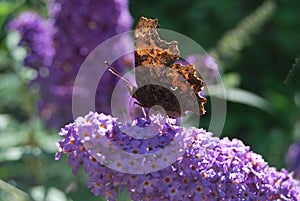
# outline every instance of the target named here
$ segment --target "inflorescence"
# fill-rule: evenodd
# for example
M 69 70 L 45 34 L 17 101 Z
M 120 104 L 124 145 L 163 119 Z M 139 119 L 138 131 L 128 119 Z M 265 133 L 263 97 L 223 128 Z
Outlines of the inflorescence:
M 84 166 L 85 171 L 89 176 L 89 181 L 87 185 L 95 195 L 100 195 L 111 200 L 116 200 L 116 186 L 120 192 L 125 189 L 130 192 L 132 200 L 149 200 L 153 201 L 164 200 L 182 201 L 201 200 L 299 200 L 300 195 L 299 182 L 293 179 L 290 173 L 284 169 L 278 171 L 274 168 L 268 166 L 261 156 L 253 152 L 239 140 L 235 139 L 231 140 L 227 138 L 219 139 L 203 129 L 191 128 L 185 128 L 175 125 L 173 120 L 159 116 L 152 116 L 148 119 L 139 118 L 130 123 L 118 122 L 116 118 L 106 115 L 91 112 L 84 117 L 79 117 L 72 123 L 62 128 L 59 134 L 63 138 L 58 144 L 59 150 L 56 155 L 56 160 L 60 159 L 62 154 L 69 154 L 68 162 L 73 169 L 75 175 L 81 166 Z M 144 160 L 140 163 L 133 160 L 135 155 L 144 155 Z M 181 148 L 175 146 L 164 153 L 168 146 L 172 146 L 176 141 Z M 154 155 L 158 153 L 156 160 L 152 159 L 147 160 L 149 155 Z M 123 152 L 127 153 L 126 157 L 120 157 Z M 107 140 L 107 146 L 101 143 Z M 139 170 L 147 170 L 143 173 Z M 177 156 L 175 161 L 173 155 Z

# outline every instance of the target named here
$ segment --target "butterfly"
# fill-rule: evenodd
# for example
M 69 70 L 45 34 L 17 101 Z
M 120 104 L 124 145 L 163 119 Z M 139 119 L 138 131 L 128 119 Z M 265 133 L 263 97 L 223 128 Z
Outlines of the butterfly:
M 134 47 L 135 69 L 135 75 L 137 86 L 134 86 L 130 81 L 125 78 L 115 69 L 109 65 L 107 61 L 104 62 L 109 66 L 109 71 L 123 80 L 128 84 L 131 96 L 137 100 L 137 104 L 144 108 L 151 108 L 154 106 L 161 106 L 169 117 L 177 117 L 184 116 L 186 111 L 191 111 L 200 115 L 205 114 L 204 103 L 206 102 L 206 98 L 201 96 L 200 92 L 203 91 L 204 85 L 204 81 L 198 76 L 197 72 L 192 64 L 184 65 L 180 63 L 175 63 L 180 57 L 180 52 L 178 48 L 178 42 L 174 41 L 168 42 L 161 39 L 158 33 L 159 24 L 157 19 L 150 19 L 143 17 L 141 17 L 136 26 L 134 34 Z
M 132 90 L 132 97 L 136 99 L 139 105 L 146 108 L 150 108 L 157 105 L 161 106 L 165 111 L 168 116 L 175 117 L 184 116 L 186 111 L 191 111 L 201 115 L 205 113 L 204 104 L 206 102 L 206 98 L 202 97 L 200 94 L 204 87 L 204 82 L 197 74 L 197 72 L 192 64 L 184 65 L 180 63 L 175 63 L 180 57 L 180 52 L 178 48 L 178 42 L 174 41 L 168 42 L 160 38 L 158 31 L 159 26 L 157 19 L 150 19 L 143 17 L 141 17 L 138 22 L 134 34 L 134 46 L 135 68 L 135 75 L 137 87 Z

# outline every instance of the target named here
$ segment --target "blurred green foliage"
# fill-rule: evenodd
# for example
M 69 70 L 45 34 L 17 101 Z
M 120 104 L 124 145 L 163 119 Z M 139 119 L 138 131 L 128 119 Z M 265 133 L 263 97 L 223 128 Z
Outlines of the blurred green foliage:
M 13 200 L 24 201 L 32 201 L 29 196 L 25 193 L 21 191 L 13 186 L 6 183 L 1 180 L 0 181 L 0 200 L 3 201 L 9 201 Z
M 161 27 L 184 34 L 197 42 L 209 52 L 218 60 L 225 84 L 228 89 L 227 93 L 229 99 L 223 136 L 235 137 L 243 140 L 254 151 L 263 155 L 270 164 L 279 168 L 284 167 L 284 157 L 290 144 L 300 138 L 300 82 L 299 61 L 294 60 L 300 56 L 300 1 L 292 0 L 262 1 L 256 0 L 234 1 L 220 0 L 214 1 L 204 0 L 166 1 L 154 0 L 146 0 L 142 1 L 132 0 L 130 4 L 130 11 L 136 21 L 141 16 L 158 18 Z M 101 200 L 93 196 L 85 186 L 87 176 L 81 171 L 78 176 L 73 176 L 70 168 L 64 160 L 54 161 L 55 143 L 59 139 L 56 131 L 46 129 L 37 114 L 35 103 L 39 96 L 38 90 L 29 87 L 29 83 L 36 76 L 34 71 L 25 67 L 21 64 L 27 50 L 17 47 L 18 35 L 14 33 L 7 33 L 6 24 L 19 13 L 25 10 L 35 10 L 46 17 L 47 2 L 42 0 L 9 0 L 0 2 L 0 24 L 1 28 L 0 37 L 0 178 L 24 191 L 35 200 L 54 200 L 58 201 L 73 200 Z M 203 119 L 203 127 L 208 126 L 209 114 Z M 121 195 L 120 200 L 126 200 L 127 195 Z M 4 192 L 5 188 L 2 184 L 0 188 L 0 192 Z

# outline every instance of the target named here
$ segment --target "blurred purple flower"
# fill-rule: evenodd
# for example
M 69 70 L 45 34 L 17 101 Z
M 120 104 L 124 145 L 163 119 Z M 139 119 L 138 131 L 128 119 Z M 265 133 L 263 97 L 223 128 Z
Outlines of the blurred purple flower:
M 177 127 L 173 124 L 174 120 L 153 116 L 148 119 L 139 118 L 129 125 L 118 121 L 110 116 L 91 112 L 84 117 L 80 117 L 74 122 L 62 128 L 59 134 L 63 138 L 58 144 L 58 151 L 56 155 L 56 160 L 60 159 L 62 154 L 69 153 L 68 162 L 73 169 L 75 175 L 82 164 L 90 178 L 87 185 L 95 195 L 100 195 L 110 200 L 116 200 L 116 188 L 121 190 L 127 189 L 131 194 L 132 200 L 202 200 L 290 200 L 298 201 L 300 194 L 299 182 L 293 179 L 291 175 L 285 170 L 278 171 L 266 163 L 261 156 L 253 152 L 239 140 L 235 139 L 231 140 L 227 138 L 220 139 L 212 136 L 212 134 L 202 129 Z M 121 150 L 134 154 L 148 154 L 164 148 L 173 142 L 174 136 L 181 133 L 183 137 L 183 142 L 191 141 L 187 149 L 183 151 L 183 155 L 175 162 L 166 168 L 146 174 L 129 174 L 111 169 L 101 164 L 91 153 L 96 150 L 97 156 L 106 157 L 101 154 L 105 151 L 99 146 L 92 150 L 92 143 L 103 138 L 107 139 Z M 121 167 L 128 163 L 134 168 L 143 164 L 137 164 L 116 154 L 111 163 Z M 157 158 L 157 163 L 146 164 L 154 168 L 161 163 L 168 161 L 172 154 Z M 154 138 L 137 139 L 130 136 L 138 133 L 147 135 L 158 134 Z M 185 141 L 188 134 L 193 137 Z
M 51 64 L 53 56 L 54 56 L 55 52 L 52 42 L 52 38 L 53 36 L 54 30 L 50 23 L 45 19 L 41 17 L 37 14 L 33 12 L 28 11 L 23 13 L 9 24 L 9 29 L 13 30 L 17 30 L 21 33 L 22 37 L 21 42 L 20 40 L 20 45 L 28 47 L 28 56 L 26 57 L 24 62 L 26 66 L 32 67 L 37 69 L 44 66 L 48 66 Z
M 39 74 L 37 79 L 32 82 L 36 84 L 40 87 L 41 99 L 38 105 L 42 118 L 46 121 L 49 126 L 59 128 L 67 122 L 72 121 L 72 96 L 73 84 L 76 76 L 82 63 L 88 54 L 101 43 L 113 36 L 130 29 L 132 22 L 132 18 L 129 12 L 127 0 L 76 0 L 72 1 L 60 0 L 50 0 L 49 7 L 50 18 L 46 20 L 34 13 L 25 13 L 11 22 L 10 28 L 18 30 L 22 35 L 22 41 L 26 42 L 30 50 L 30 55 L 25 59 L 25 64 L 38 69 Z M 111 93 L 118 78 L 110 73 L 105 73 L 97 89 L 96 96 L 96 109 L 110 113 Z M 120 71 L 124 70 L 126 62 L 120 59 L 113 64 Z M 117 49 L 124 46 L 124 40 L 116 44 Z M 104 65 L 103 61 L 99 61 L 99 66 Z
M 298 141 L 290 146 L 286 157 L 286 161 L 289 170 L 294 171 L 296 179 L 300 179 L 300 141 Z

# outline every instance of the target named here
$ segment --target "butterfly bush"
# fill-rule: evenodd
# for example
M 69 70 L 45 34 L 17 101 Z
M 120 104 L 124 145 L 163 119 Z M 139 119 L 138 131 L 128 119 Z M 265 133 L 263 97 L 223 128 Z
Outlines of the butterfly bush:
M 286 162 L 290 170 L 294 171 L 296 179 L 300 179 L 300 141 L 298 141 L 290 146 L 286 157 Z
M 20 31 L 22 39 L 19 45 L 28 46 L 28 55 L 24 61 L 25 65 L 38 70 L 38 77 L 32 83 L 36 88 L 40 88 L 41 98 L 38 105 L 41 116 L 51 127 L 58 128 L 72 120 L 72 97 L 73 83 L 81 65 L 84 60 L 90 52 L 104 41 L 118 34 L 130 29 L 132 22 L 132 18 L 129 12 L 127 0 L 74 0 L 70 1 L 62 0 L 49 0 L 49 19 L 45 19 L 34 12 L 27 12 L 23 13 L 9 24 L 9 29 Z M 118 78 L 110 73 L 105 73 L 101 82 L 101 86 L 98 86 L 96 96 L 96 109 L 109 113 L 110 111 L 110 99 L 113 88 Z M 121 71 L 126 67 L 124 60 L 121 59 L 114 63 L 114 67 Z M 116 43 L 116 49 L 124 47 L 125 40 Z M 106 67 L 103 63 L 103 61 L 99 61 L 99 67 Z
M 208 132 L 203 129 L 191 128 L 185 128 L 175 125 L 173 120 L 159 116 L 152 116 L 148 119 L 138 118 L 130 123 L 123 123 L 108 115 L 91 112 L 84 117 L 78 117 L 75 121 L 62 128 L 59 134 L 63 139 L 57 144 L 59 150 L 56 154 L 56 160 L 60 159 L 63 154 L 68 154 L 68 163 L 72 168 L 75 175 L 82 165 L 89 178 L 87 186 L 95 195 L 101 195 L 111 201 L 116 199 L 116 189 L 129 191 L 132 200 L 149 200 L 153 201 L 166 200 L 180 201 L 202 200 L 299 200 L 300 195 L 299 182 L 293 179 L 290 173 L 284 169 L 279 171 L 267 164 L 261 156 L 253 152 L 239 140 L 213 137 L 212 133 Z M 119 157 L 116 153 L 109 162 L 103 163 L 96 157 L 105 158 L 103 146 L 93 147 L 93 143 L 103 138 L 108 139 L 110 148 L 112 144 L 120 150 L 134 155 L 139 154 L 149 155 L 167 147 L 178 137 L 182 143 L 182 155 L 173 162 L 172 154 L 181 149 L 176 149 L 146 164 L 152 170 L 144 174 L 137 174 L 120 171 L 110 167 L 121 167 L 132 166 L 133 171 L 136 167 L 144 168 L 145 164 L 136 164 L 128 158 Z M 163 169 L 157 168 L 167 163 L 171 163 Z M 137 139 L 137 134 L 145 136 Z M 153 137 L 153 133 L 158 134 Z
M 52 43 L 52 39 L 54 30 L 49 21 L 43 18 L 36 13 L 27 11 L 25 12 L 15 20 L 10 23 L 10 29 L 18 30 L 22 34 L 22 38 L 19 45 L 25 46 L 29 45 L 30 49 L 27 56 L 24 61 L 25 65 L 29 66 L 33 68 L 38 68 L 42 66 L 46 66 L 50 65 L 53 57 L 55 53 L 55 50 Z

